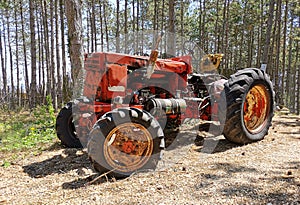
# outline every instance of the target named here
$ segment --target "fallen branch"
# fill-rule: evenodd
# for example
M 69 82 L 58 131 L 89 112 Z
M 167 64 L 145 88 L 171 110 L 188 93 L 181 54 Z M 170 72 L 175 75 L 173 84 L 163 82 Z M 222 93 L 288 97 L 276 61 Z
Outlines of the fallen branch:
M 91 181 L 86 183 L 85 186 L 91 185 L 95 183 L 97 181 L 104 176 L 105 176 L 105 177 L 108 183 L 108 179 L 107 175 L 112 172 L 116 170 L 117 169 L 113 169 L 109 171 L 102 174 Z

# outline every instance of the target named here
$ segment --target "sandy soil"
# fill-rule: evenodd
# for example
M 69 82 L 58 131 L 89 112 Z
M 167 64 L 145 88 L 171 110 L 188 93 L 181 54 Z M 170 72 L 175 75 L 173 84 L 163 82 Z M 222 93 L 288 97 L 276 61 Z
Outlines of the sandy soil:
M 6 167 L 0 166 L 0 204 L 145 204 L 261 204 L 300 204 L 300 116 L 283 115 L 275 117 L 268 136 L 262 141 L 242 146 L 238 146 L 227 141 L 222 136 L 214 137 L 207 136 L 202 140 L 198 138 L 196 140 L 187 133 L 183 134 L 178 141 L 184 141 L 164 152 L 164 157 L 158 166 L 158 170 L 153 172 L 137 173 L 125 179 L 109 179 L 104 176 L 99 178 L 100 174 L 94 172 L 84 150 L 68 149 L 64 148 L 57 142 L 39 154 L 35 153 L 27 154 L 21 153 L 12 161 L 12 165 Z M 0 153 L 0 165 L 4 163 L 6 159 L 13 157 L 12 153 Z M 90 182 L 97 179 L 94 183 Z

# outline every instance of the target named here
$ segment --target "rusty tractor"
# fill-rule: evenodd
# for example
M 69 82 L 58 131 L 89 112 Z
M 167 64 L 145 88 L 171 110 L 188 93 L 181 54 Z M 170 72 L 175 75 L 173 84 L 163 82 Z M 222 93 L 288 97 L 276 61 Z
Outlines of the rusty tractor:
M 57 116 L 56 129 L 58 137 L 66 147 L 87 147 L 88 155 L 96 171 L 103 172 L 110 171 L 110 174 L 119 177 L 127 176 L 138 170 L 151 169 L 155 168 L 160 158 L 160 151 L 165 148 L 165 132 L 170 131 L 177 131 L 185 118 L 201 119 L 208 121 L 218 121 L 221 127 L 220 131 L 229 141 L 240 144 L 245 144 L 261 140 L 267 135 L 274 112 L 274 91 L 269 77 L 264 71 L 254 68 L 241 69 L 227 78 L 214 71 L 219 67 L 223 54 L 211 54 L 203 56 L 200 63 L 201 73 L 194 73 L 190 55 L 182 56 L 166 59 L 158 59 L 158 51 L 154 49 L 151 53 L 150 57 L 101 52 L 91 54 L 85 61 L 82 96 L 75 99 L 62 108 Z

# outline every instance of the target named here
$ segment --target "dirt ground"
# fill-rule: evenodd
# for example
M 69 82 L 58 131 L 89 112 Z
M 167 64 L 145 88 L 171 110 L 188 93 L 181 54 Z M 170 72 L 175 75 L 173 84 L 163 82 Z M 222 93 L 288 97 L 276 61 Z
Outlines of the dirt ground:
M 184 132 L 180 138 L 176 139 L 179 143 L 163 153 L 164 157 L 159 163 L 157 171 L 152 172 L 136 173 L 126 179 L 109 179 L 104 176 L 99 178 L 100 174 L 94 172 L 89 162 L 87 155 L 84 150 L 68 149 L 64 148 L 57 142 L 45 150 L 41 154 L 19 155 L 9 167 L 0 166 L 0 204 L 145 204 L 227 204 L 300 204 L 300 117 L 290 115 L 276 116 L 274 119 L 268 135 L 262 141 L 242 146 L 238 146 L 227 141 L 221 136 L 213 137 L 203 133 L 204 139 L 190 137 L 194 134 Z M 0 164 L 4 163 L 9 154 L 0 153 Z M 97 179 L 94 183 L 90 182 Z

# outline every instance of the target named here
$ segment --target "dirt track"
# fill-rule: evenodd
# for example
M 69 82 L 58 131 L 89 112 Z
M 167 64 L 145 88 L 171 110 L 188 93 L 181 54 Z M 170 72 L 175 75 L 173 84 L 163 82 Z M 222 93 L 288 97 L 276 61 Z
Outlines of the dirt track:
M 0 204 L 274 204 L 300 204 L 300 116 L 276 116 L 273 121 L 273 126 L 265 139 L 259 142 L 242 146 L 238 146 L 229 142 L 222 137 L 207 138 L 202 142 L 194 143 L 194 139 L 184 139 L 186 143 L 165 153 L 163 160 L 159 164 L 160 171 L 134 174 L 130 177 L 121 180 L 107 179 L 103 177 L 92 184 L 87 184 L 100 175 L 94 173 L 87 158 L 87 154 L 83 151 L 74 149 L 64 149 L 57 142 L 37 156 L 32 155 L 15 159 L 13 164 L 7 168 L 0 166 Z M 6 156 L 1 152 L 0 164 L 3 164 Z M 211 149 L 205 145 L 216 145 Z

